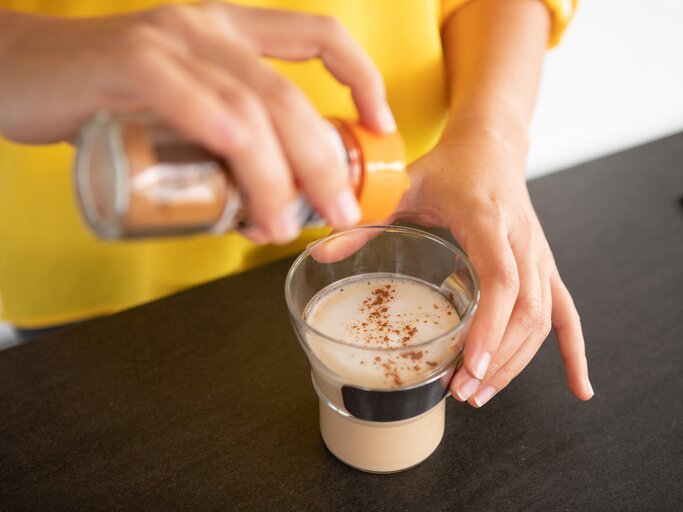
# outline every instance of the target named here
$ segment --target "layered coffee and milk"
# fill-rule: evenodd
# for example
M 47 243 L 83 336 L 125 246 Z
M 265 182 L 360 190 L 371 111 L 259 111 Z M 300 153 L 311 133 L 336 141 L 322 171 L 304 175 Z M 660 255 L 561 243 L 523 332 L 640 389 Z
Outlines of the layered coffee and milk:
M 346 463 L 361 469 L 378 472 L 398 471 L 417 464 L 429 456 L 438 445 L 443 434 L 445 405 L 442 399 L 454 368 L 454 361 L 462 349 L 450 333 L 460 320 L 452 304 L 432 285 L 417 279 L 395 274 L 376 273 L 356 276 L 339 281 L 323 289 L 311 299 L 304 312 L 305 323 L 318 332 L 309 332 L 307 339 L 309 348 L 321 364 L 312 366 L 313 381 L 320 398 L 321 434 L 331 452 Z M 362 407 L 377 407 L 405 409 L 402 399 L 415 401 L 416 397 L 407 394 L 420 392 L 420 386 L 428 386 L 436 384 L 436 399 L 414 415 L 408 414 L 396 421 L 364 421 L 351 411 L 349 400 L 359 395 L 368 402 Z M 437 378 L 444 382 L 430 382 Z

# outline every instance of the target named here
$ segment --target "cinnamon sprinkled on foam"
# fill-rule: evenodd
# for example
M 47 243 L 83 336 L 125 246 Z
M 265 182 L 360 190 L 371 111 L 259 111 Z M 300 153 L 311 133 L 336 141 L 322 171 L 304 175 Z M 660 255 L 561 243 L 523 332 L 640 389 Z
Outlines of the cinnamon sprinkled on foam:
M 318 317 L 316 328 L 337 339 L 343 339 L 349 343 L 380 351 L 378 355 L 372 354 L 366 364 L 362 361 L 354 363 L 364 367 L 366 371 L 372 371 L 389 386 L 400 386 L 434 369 L 440 364 L 442 356 L 430 357 L 430 361 L 425 360 L 426 350 L 410 350 L 410 346 L 436 337 L 458 323 L 458 317 L 450 303 L 433 288 L 413 279 L 398 277 L 390 277 L 386 275 L 371 279 L 345 280 L 343 285 L 344 293 L 340 293 L 342 288 L 331 286 L 312 299 L 307 309 L 307 317 Z M 382 354 L 381 349 L 403 349 L 390 351 Z

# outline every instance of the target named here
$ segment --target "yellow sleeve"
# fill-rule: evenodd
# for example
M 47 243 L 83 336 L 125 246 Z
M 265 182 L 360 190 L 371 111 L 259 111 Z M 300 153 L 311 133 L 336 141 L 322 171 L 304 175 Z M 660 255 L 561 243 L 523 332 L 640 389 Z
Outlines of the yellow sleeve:
M 544 0 L 550 12 L 552 18 L 552 22 L 549 43 L 549 47 L 553 47 L 559 44 L 565 30 L 573 18 L 577 8 L 579 0 Z
M 559 44 L 565 30 L 571 21 L 576 11 L 579 0 L 542 0 L 549 10 L 552 20 L 551 30 L 549 38 L 549 47 L 553 47 Z M 441 19 L 443 23 L 458 9 L 473 0 L 442 0 L 442 14 Z

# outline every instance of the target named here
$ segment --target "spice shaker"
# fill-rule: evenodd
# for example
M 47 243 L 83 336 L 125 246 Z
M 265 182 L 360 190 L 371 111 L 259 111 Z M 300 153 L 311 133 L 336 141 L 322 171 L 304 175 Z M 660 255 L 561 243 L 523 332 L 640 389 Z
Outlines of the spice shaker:
M 183 235 L 197 233 L 221 233 L 250 227 L 250 219 L 239 187 L 231 171 L 229 162 L 176 133 L 150 116 L 100 112 L 87 123 L 80 134 L 75 163 L 75 178 L 76 194 L 85 220 L 98 237 L 108 239 L 120 239 Z M 400 134 L 378 135 L 351 121 L 328 118 L 329 135 L 340 157 L 346 164 L 352 188 L 356 194 L 362 213 L 361 223 L 380 221 L 393 213 L 409 183 L 404 160 L 405 150 Z M 302 226 L 319 226 L 324 222 L 301 195 L 297 200 L 299 221 Z

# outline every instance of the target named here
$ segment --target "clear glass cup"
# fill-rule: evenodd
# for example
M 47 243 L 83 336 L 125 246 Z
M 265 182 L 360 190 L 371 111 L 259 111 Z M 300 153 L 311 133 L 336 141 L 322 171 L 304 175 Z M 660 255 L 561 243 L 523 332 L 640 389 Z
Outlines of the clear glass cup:
M 449 382 L 461 362 L 463 344 L 479 300 L 479 281 L 475 270 L 466 255 L 452 244 L 432 234 L 412 228 L 393 226 L 364 226 L 328 236 L 311 245 L 294 262 L 286 278 L 285 296 L 294 330 L 311 364 L 313 386 L 319 398 L 321 435 L 327 447 L 338 459 L 355 468 L 370 472 L 387 473 L 408 469 L 426 459 L 440 443 L 445 426 L 445 399 L 449 393 Z M 366 346 L 331 337 L 311 326 L 307 321 L 307 306 L 323 289 L 358 279 L 391 276 L 411 279 L 440 292 L 449 302 L 460 318 L 459 323 L 433 338 L 405 346 Z M 371 361 L 381 358 L 399 361 L 422 353 L 437 354 L 436 360 L 420 366 L 421 370 L 411 378 L 378 384 L 367 364 L 351 372 L 336 364 L 336 359 Z

